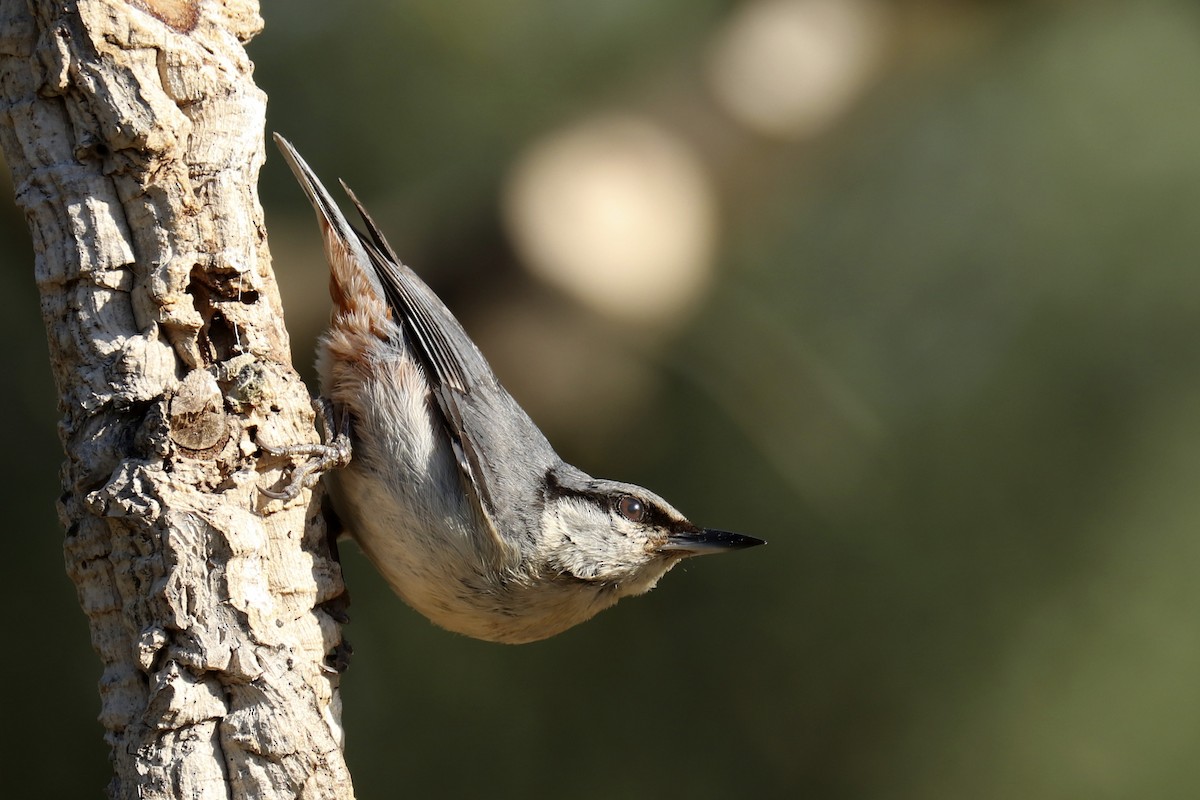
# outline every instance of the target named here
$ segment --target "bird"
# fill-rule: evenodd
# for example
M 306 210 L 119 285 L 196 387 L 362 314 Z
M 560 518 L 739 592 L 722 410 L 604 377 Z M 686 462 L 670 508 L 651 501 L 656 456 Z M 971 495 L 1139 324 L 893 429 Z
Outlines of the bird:
M 362 220 L 362 232 L 351 225 L 325 187 L 289 141 L 275 133 L 277 145 L 316 212 L 330 271 L 331 319 L 316 353 L 321 392 L 344 442 L 303 478 L 310 483 L 322 472 L 336 516 L 390 586 L 409 606 L 442 628 L 477 639 L 514 645 L 541 640 L 573 627 L 625 597 L 643 594 L 683 558 L 760 546 L 764 541 L 742 534 L 698 527 L 657 494 L 634 484 L 596 478 L 565 462 L 496 376 L 485 357 L 446 305 L 396 254 L 349 186 L 340 184 Z

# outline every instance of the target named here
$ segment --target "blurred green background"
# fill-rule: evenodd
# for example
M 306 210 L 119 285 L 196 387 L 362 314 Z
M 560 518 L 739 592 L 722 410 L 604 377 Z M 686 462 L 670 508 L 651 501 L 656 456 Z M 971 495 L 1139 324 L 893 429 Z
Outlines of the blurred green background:
M 332 3 L 263 0 L 266 29 L 249 47 L 269 99 L 268 129 L 285 133 L 328 182 L 339 175 L 353 185 L 401 253 L 444 296 L 563 455 L 591 473 L 648 484 L 698 522 L 766 537 L 769 547 L 681 565 L 657 589 L 557 638 L 517 648 L 479 643 L 436 630 L 394 598 L 351 544 L 342 548 L 350 588 L 354 658 L 343 683 L 348 758 L 360 797 L 1194 798 L 1200 795 L 1200 182 L 1200 13 L 1194 2 L 934 2 L 747 1 L 420 0 Z M 0 270 L 8 455 L 1 464 L 11 526 L 0 596 L 19 632 L 2 666 L 10 691 L 4 775 L 37 775 L 39 797 L 97 796 L 109 778 L 94 686 L 100 672 L 63 566 L 54 503 L 61 452 L 24 221 L 9 201 L 0 217 L 7 268 Z M 311 379 L 312 348 L 328 308 L 316 225 L 273 149 L 261 188 L 296 361 Z M 679 273 L 662 283 L 636 258 L 646 250 Z

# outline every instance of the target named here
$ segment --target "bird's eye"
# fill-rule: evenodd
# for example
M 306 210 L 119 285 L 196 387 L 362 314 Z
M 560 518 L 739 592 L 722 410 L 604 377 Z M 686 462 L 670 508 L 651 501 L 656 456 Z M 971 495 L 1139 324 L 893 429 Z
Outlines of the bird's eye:
M 627 519 L 636 523 L 640 523 L 645 520 L 647 513 L 644 504 L 636 498 L 630 495 L 621 495 L 616 502 L 616 506 L 619 513 Z

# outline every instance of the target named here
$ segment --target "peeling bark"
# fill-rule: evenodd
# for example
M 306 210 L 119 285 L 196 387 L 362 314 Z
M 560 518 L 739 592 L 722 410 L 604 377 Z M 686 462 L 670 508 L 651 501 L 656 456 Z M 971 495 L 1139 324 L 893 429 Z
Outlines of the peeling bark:
M 59 513 L 67 532 L 64 554 L 102 664 L 100 717 L 114 757 L 113 797 L 170 798 L 340 798 L 353 796 L 341 749 L 338 673 L 343 589 L 339 566 L 330 555 L 316 499 L 306 492 L 289 504 L 269 500 L 258 489 L 282 486 L 289 464 L 260 448 L 316 441 L 308 392 L 293 371 L 256 188 L 263 152 L 265 97 L 253 83 L 244 45 L 263 25 L 254 0 L 75 0 L 0 0 L 0 143 L 12 172 L 16 198 L 28 219 L 36 253 L 35 272 L 63 417 L 59 432 L 66 452 Z

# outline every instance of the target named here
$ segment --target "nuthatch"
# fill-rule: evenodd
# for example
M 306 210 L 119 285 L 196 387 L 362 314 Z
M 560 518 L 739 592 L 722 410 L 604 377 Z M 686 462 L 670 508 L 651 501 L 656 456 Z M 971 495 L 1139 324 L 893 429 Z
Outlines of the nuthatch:
M 332 319 L 317 348 L 321 391 L 351 432 L 352 456 L 344 468 L 328 472 L 328 490 L 338 515 L 378 570 L 409 605 L 443 628 L 485 640 L 519 644 L 549 637 L 586 620 L 623 597 L 647 592 L 674 565 L 686 557 L 755 546 L 763 541 L 743 535 L 697 527 L 659 496 L 637 485 L 593 478 L 560 459 L 534 422 L 500 384 L 483 355 L 439 298 L 394 252 L 352 192 L 342 185 L 365 225 L 365 235 L 351 226 L 311 169 L 284 138 L 274 137 L 317 213 L 331 272 Z

